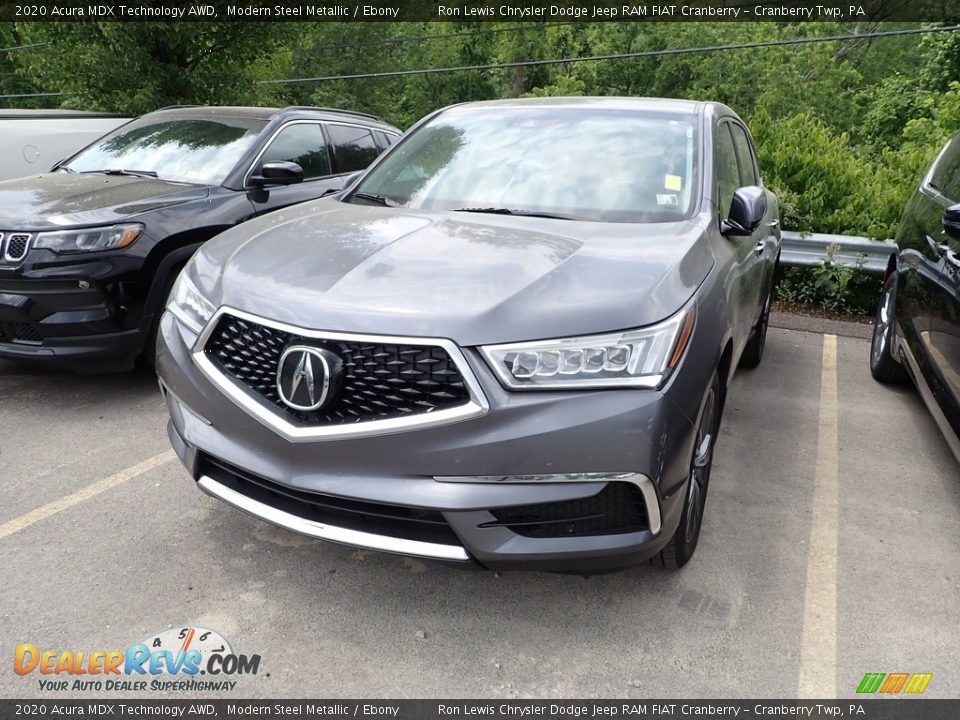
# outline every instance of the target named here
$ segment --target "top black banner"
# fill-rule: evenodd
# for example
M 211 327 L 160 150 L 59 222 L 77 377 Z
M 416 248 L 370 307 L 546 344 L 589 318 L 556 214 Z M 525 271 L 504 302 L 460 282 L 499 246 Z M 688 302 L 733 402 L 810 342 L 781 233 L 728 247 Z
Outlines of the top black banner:
M 0 0 L 0 21 L 31 22 L 151 21 L 156 22 L 252 21 L 295 22 L 415 22 L 432 21 L 477 22 L 637 21 L 818 22 L 960 22 L 960 0 L 822 0 L 818 3 L 807 0 L 696 0 L 670 3 L 634 2 L 627 0 L 417 0 L 107 0 L 39 0 L 19 2 Z

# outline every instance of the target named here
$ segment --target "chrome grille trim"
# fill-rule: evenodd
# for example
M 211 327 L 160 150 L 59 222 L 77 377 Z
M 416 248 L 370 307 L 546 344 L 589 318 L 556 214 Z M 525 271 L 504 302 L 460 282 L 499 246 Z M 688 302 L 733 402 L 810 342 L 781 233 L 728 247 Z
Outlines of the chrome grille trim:
M 632 472 L 599 472 L 595 473 L 563 473 L 527 475 L 469 476 L 435 476 L 434 481 L 446 483 L 486 483 L 537 484 L 572 483 L 592 483 L 625 482 L 634 484 L 640 491 L 646 505 L 650 532 L 655 535 L 660 532 L 662 524 L 660 505 L 657 492 L 651 479 L 642 473 Z
M 272 320 L 226 306 L 221 306 L 207 323 L 192 350 L 194 362 L 205 376 L 225 395 L 256 420 L 293 443 L 346 439 L 387 434 L 455 423 L 481 416 L 488 412 L 489 404 L 476 377 L 459 347 L 449 339 L 350 333 L 312 330 Z M 334 340 L 436 346 L 446 351 L 460 373 L 470 398 L 462 405 L 432 412 L 396 418 L 366 421 L 344 425 L 306 426 L 294 424 L 237 381 L 223 373 L 208 356 L 205 349 L 208 340 L 225 314 L 306 338 L 321 340 Z

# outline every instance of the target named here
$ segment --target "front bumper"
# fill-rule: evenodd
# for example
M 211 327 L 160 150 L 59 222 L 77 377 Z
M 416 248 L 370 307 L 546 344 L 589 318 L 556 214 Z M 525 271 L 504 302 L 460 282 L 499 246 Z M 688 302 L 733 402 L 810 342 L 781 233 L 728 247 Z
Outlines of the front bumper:
M 72 278 L 56 279 L 22 278 L 0 274 L 0 357 L 60 364 L 67 364 L 81 368 L 86 365 L 102 369 L 127 368 L 144 348 L 146 336 L 140 325 L 127 327 L 122 307 L 104 292 L 98 284 Z
M 490 569 L 529 569 L 574 572 L 592 572 L 628 567 L 655 555 L 671 538 L 679 522 L 693 442 L 693 424 L 670 396 L 670 391 L 625 390 L 525 393 L 506 393 L 476 354 L 465 353 L 490 403 L 486 414 L 462 422 L 383 435 L 293 443 L 263 425 L 230 401 L 196 366 L 180 327 L 169 313 L 162 318 L 156 365 L 171 416 L 167 431 L 175 450 L 202 490 L 261 519 L 313 537 L 373 549 L 452 562 L 473 562 Z M 560 525 L 575 532 L 570 536 L 524 525 L 524 513 L 532 507 L 542 514 L 568 509 L 581 517 L 613 511 L 635 501 L 637 518 L 621 518 L 623 524 L 590 531 L 590 525 Z

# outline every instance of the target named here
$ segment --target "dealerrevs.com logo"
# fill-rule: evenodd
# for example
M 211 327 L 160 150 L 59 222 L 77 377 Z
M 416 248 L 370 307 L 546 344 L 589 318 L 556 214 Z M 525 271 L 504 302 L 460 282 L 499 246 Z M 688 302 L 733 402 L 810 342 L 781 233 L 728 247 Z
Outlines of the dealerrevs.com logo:
M 235 653 L 229 641 L 220 633 L 203 627 L 185 627 L 162 631 L 122 650 L 70 650 L 42 649 L 35 644 L 23 643 L 17 645 L 14 654 L 14 672 L 21 676 L 36 676 L 40 691 L 68 691 L 232 691 L 238 683 L 237 676 L 258 674 L 261 657 L 257 654 L 247 655 Z

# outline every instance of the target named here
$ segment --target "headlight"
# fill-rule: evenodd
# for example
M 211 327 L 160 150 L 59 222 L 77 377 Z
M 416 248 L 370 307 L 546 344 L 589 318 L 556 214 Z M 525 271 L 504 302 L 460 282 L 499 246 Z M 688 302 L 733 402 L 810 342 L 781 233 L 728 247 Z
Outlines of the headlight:
M 527 389 L 601 388 L 608 387 L 658 387 L 672 368 L 676 367 L 684 353 L 694 326 L 695 311 L 689 308 L 656 325 L 634 330 L 601 335 L 482 347 L 482 352 L 505 387 L 518 390 Z
M 142 234 L 143 226 L 138 224 L 126 224 L 107 227 L 57 231 L 39 233 L 34 240 L 34 247 L 48 249 L 60 254 L 121 249 L 130 245 Z
M 167 308 L 178 320 L 195 333 L 199 334 L 212 316 L 216 309 L 213 304 L 202 295 L 188 275 L 186 268 L 180 274 L 172 290 L 168 303 Z

